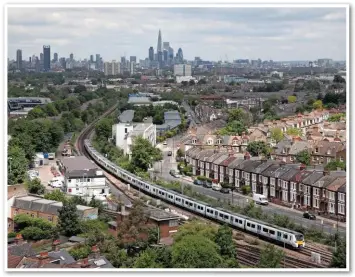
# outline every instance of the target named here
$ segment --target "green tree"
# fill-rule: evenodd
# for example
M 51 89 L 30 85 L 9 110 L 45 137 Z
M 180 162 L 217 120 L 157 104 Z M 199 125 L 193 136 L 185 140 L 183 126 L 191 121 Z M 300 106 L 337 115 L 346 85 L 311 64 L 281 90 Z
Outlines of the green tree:
M 279 249 L 277 249 L 274 245 L 270 244 L 266 244 L 268 245 L 262 250 L 261 251 L 260 261 L 259 262 L 258 267 L 263 268 L 279 268 L 282 260 L 284 256 L 284 254 L 283 250 Z
M 47 230 L 43 230 L 37 227 L 31 226 L 32 227 L 27 227 L 23 229 L 20 233 L 21 233 L 24 239 L 29 240 L 38 240 L 47 239 L 51 238 L 51 231 Z
M 7 161 L 8 171 L 8 184 L 11 185 L 20 183 L 24 183 L 26 177 L 26 173 L 28 168 L 28 162 L 25 155 L 25 151 L 21 148 L 18 146 L 10 145 L 8 151 L 8 157 Z
M 335 83 L 345 83 L 346 81 L 343 77 L 339 75 L 335 75 L 333 81 Z
M 38 118 L 42 118 L 46 117 L 46 114 L 40 106 L 37 106 L 35 107 L 31 110 L 28 112 L 27 117 L 29 120 Z
M 332 161 L 326 164 L 325 169 L 330 171 L 334 171 L 338 169 L 336 168 L 341 168 L 339 169 L 344 170 L 346 169 L 346 164 L 347 163 L 343 162 L 336 160 L 337 161 Z
M 102 138 L 106 140 L 110 137 L 111 137 L 113 121 L 111 119 L 107 118 L 103 118 L 96 124 L 95 128 L 95 132 L 97 136 Z
M 257 156 L 261 154 L 265 155 L 265 156 L 269 154 L 270 152 L 270 150 L 266 143 L 263 141 L 254 141 L 250 143 L 249 143 L 247 147 L 247 151 L 253 156 Z
M 77 212 L 77 208 L 76 205 L 69 201 L 65 201 L 61 209 L 59 209 L 58 222 L 57 226 L 59 231 L 64 235 L 69 237 L 70 236 L 76 235 L 80 233 L 81 231 L 79 219 Z
M 292 95 L 290 96 L 288 96 L 288 102 L 291 103 L 295 103 L 297 101 L 297 97 Z
M 297 128 L 291 127 L 292 128 L 288 128 L 286 132 L 287 135 L 297 136 L 301 136 L 302 135 L 302 131 L 301 130 Z
M 158 254 L 156 250 L 157 249 L 149 248 L 148 248 L 139 255 L 134 264 L 134 268 L 165 268 L 165 266 L 161 263 L 158 260 Z
M 91 252 L 91 247 L 88 245 L 78 245 L 80 246 L 75 246 L 75 247 L 69 250 L 69 254 L 76 260 L 87 258 Z
M 215 268 L 219 266 L 222 262 L 222 258 L 218 252 L 219 252 L 218 246 L 212 241 L 205 237 L 198 235 L 188 235 L 178 242 L 175 242 L 172 248 L 172 265 L 177 268 Z
M 323 104 L 321 100 L 316 100 L 313 104 L 313 108 L 316 109 L 322 109 L 323 108 Z
M 44 197 L 45 199 L 52 200 L 60 202 L 64 202 L 66 200 L 66 196 L 64 192 L 63 193 L 60 189 L 56 189 L 51 192 L 45 194 Z
M 328 118 L 329 123 L 330 122 L 337 122 L 341 121 L 341 120 L 346 118 L 345 114 L 343 113 L 340 113 L 332 115 Z
M 345 241 L 341 240 L 341 241 L 338 240 L 339 242 L 337 246 L 335 251 L 333 253 L 332 260 L 330 266 L 332 268 L 346 268 L 346 261 L 347 257 L 346 252 L 346 245 Z
M 87 91 L 86 87 L 83 85 L 79 85 L 74 88 L 74 93 L 76 93 L 80 94 Z
M 28 191 L 31 193 L 41 195 L 45 192 L 45 187 L 41 184 L 41 180 L 37 178 L 34 179 L 28 182 Z
M 311 157 L 310 153 L 306 150 L 304 150 L 300 152 L 296 155 L 296 160 L 301 163 L 306 165 L 310 165 Z
M 198 236 L 204 237 L 210 240 L 214 240 L 215 238 L 217 233 L 217 229 L 214 225 L 197 220 L 193 220 L 191 221 L 186 223 L 180 227 L 179 226 L 179 231 L 175 234 L 174 235 L 174 242 L 178 242 L 180 241 L 185 237 L 191 235 L 200 235 Z M 203 177 L 205 176 L 200 176 Z
M 220 254 L 229 258 L 236 259 L 236 249 L 235 244 L 233 240 L 233 233 L 231 228 L 226 225 L 221 225 L 218 229 L 215 239 L 216 244 L 220 247 Z
M 144 171 L 147 171 L 148 169 L 153 163 L 162 159 L 162 154 L 161 150 L 156 148 L 146 139 L 140 136 L 139 136 L 134 139 L 134 140 L 133 144 L 131 148 L 132 155 L 131 158 L 131 162 L 133 166 L 138 168 Z
M 283 138 L 284 136 L 282 131 L 281 128 L 276 127 L 276 128 L 271 129 L 271 138 L 277 142 L 280 142 Z
M 57 116 L 58 114 L 58 112 L 56 108 L 55 107 L 54 103 L 50 103 L 46 105 L 46 107 L 45 105 L 43 109 L 46 114 L 51 117 L 53 116 Z

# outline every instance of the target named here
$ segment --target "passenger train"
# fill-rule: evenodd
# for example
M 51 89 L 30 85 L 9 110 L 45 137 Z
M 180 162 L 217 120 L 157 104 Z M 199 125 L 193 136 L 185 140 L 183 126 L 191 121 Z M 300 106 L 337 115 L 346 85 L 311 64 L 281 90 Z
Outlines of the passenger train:
M 289 246 L 294 249 L 300 249 L 304 247 L 305 243 L 303 234 L 298 232 L 286 229 L 257 220 L 219 208 L 210 207 L 210 205 L 183 195 L 172 190 L 167 189 L 160 186 L 143 180 L 139 177 L 119 167 L 107 159 L 92 146 L 90 140 L 86 139 L 84 143 L 87 151 L 94 160 L 114 175 L 132 185 L 147 193 L 172 204 L 186 209 L 210 219 L 216 220 L 220 222 L 225 223 L 242 230 L 267 239 L 275 243 Z

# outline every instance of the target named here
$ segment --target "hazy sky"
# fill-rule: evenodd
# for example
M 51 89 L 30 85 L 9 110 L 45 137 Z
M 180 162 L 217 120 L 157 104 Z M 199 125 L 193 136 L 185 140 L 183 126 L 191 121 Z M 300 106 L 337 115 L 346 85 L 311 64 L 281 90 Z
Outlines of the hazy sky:
M 44 45 L 51 45 L 51 57 L 56 52 L 62 57 L 67 57 L 73 52 L 75 59 L 89 58 L 90 54 L 101 54 L 104 60 L 120 59 L 125 53 L 127 57 L 134 54 L 139 60 L 148 57 L 148 47 L 153 46 L 156 52 L 158 32 L 161 28 L 163 42 L 167 40 L 174 49 L 174 55 L 181 46 L 185 58 L 192 59 L 197 55 L 205 60 L 231 60 L 244 58 L 270 60 L 314 60 L 320 58 L 329 58 L 340 60 L 346 60 L 346 8 L 340 8 L 49 8 L 8 8 L 8 55 L 10 59 L 16 58 L 16 49 L 23 49 L 23 60 L 34 54 L 38 56 Z

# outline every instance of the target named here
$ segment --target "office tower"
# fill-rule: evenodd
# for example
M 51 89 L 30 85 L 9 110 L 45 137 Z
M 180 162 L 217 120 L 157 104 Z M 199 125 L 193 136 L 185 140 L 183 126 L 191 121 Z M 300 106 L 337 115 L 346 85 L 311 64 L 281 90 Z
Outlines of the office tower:
M 22 69 L 22 50 L 18 49 L 16 53 L 16 57 L 17 69 L 20 70 Z
M 166 64 L 168 60 L 168 50 L 164 50 L 163 53 L 163 59 Z
M 35 68 L 36 72 L 39 72 L 41 67 L 40 66 L 40 62 L 38 58 L 39 57 L 35 57 Z
M 135 62 L 130 62 L 130 75 L 134 75 L 135 69 Z
M 31 57 L 29 57 L 29 58 L 29 62 L 31 65 L 32 61 Z
M 63 57 L 59 59 L 59 60 L 61 67 L 65 69 L 66 67 L 66 59 Z
M 136 64 L 137 60 L 136 56 L 130 56 L 130 62 L 135 62 Z
M 54 62 L 57 62 L 58 60 L 58 53 L 54 53 Z
M 72 52 L 70 55 L 70 61 L 73 61 L 74 60 L 74 56 Z
M 113 72 L 112 67 L 112 63 L 110 62 L 105 62 L 104 65 L 104 74 L 105 76 L 114 75 L 112 74 Z
M 90 55 L 90 63 L 94 63 L 94 59 L 93 55 Z
M 120 74 L 120 63 L 114 60 L 111 62 L 105 62 L 104 65 L 104 75 L 107 76 L 115 76 L 119 74 Z
M 124 64 L 125 66 L 126 62 L 126 58 L 125 57 L 121 57 L 121 64 Z
M 177 56 L 178 62 L 182 63 L 183 61 L 183 53 L 181 48 L 179 48 L 177 54 Z
M 113 75 L 115 75 L 115 76 L 121 73 L 120 66 L 120 62 L 112 61 L 112 67 Z
M 175 65 L 174 66 L 174 75 L 177 76 L 192 76 L 191 65 L 183 64 L 177 64 Z
M 97 64 L 100 60 L 100 54 L 96 54 L 96 60 L 95 60 Z
M 170 43 L 168 42 L 163 42 L 163 50 L 168 50 L 170 46 Z
M 40 62 L 43 62 L 44 58 L 44 54 L 42 53 L 40 53 Z
M 171 62 L 174 58 L 174 51 L 172 47 L 169 47 L 168 52 L 168 58 Z
M 50 46 L 43 46 L 43 67 L 45 71 L 49 71 L 50 69 L 50 64 L 51 66 L 50 61 L 51 61 L 50 56 L 51 58 L 50 51 Z
M 148 56 L 150 61 L 153 61 L 154 59 L 154 48 L 151 46 L 149 49 L 149 55 Z
M 163 58 L 163 54 L 160 50 L 157 54 L 158 62 L 160 66 L 162 66 Z
M 162 41 L 161 34 L 161 30 L 159 30 L 158 38 L 157 49 L 157 53 L 162 52 L 163 48 L 162 50 Z

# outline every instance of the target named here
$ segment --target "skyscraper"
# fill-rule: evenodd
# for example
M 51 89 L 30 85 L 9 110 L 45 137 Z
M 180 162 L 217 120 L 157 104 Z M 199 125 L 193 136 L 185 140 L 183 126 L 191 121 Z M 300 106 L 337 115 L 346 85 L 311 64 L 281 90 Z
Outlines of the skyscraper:
M 51 61 L 50 56 L 51 58 L 50 51 L 50 47 L 49 45 L 47 46 L 44 45 L 43 48 L 43 67 L 45 71 L 49 71 L 50 69 L 50 64 L 51 66 L 50 61 Z
M 40 60 L 43 64 L 44 57 L 44 54 L 42 53 L 40 53 Z
M 74 57 L 73 53 L 71 53 L 70 56 L 70 60 L 73 61 Z
M 90 55 L 90 63 L 94 63 L 94 60 L 93 55 Z
M 163 50 L 168 50 L 170 46 L 170 43 L 168 42 L 163 42 Z
M 17 69 L 20 70 L 22 69 L 22 50 L 18 49 L 16 53 L 16 57 Z
M 157 49 L 157 53 L 162 52 L 162 40 L 161 35 L 161 31 L 159 28 L 158 40 Z
M 136 63 L 136 59 L 137 60 L 136 56 L 130 56 L 130 62 L 132 62 Z
M 57 62 L 58 60 L 58 53 L 54 53 L 54 62 Z
M 150 61 L 153 61 L 154 59 L 154 48 L 151 46 L 149 49 L 149 55 L 148 56 Z
M 163 54 L 163 59 L 166 64 L 168 60 L 168 50 L 164 49 Z
M 181 48 L 179 48 L 177 54 L 178 62 L 182 63 L 183 61 L 183 53 Z

